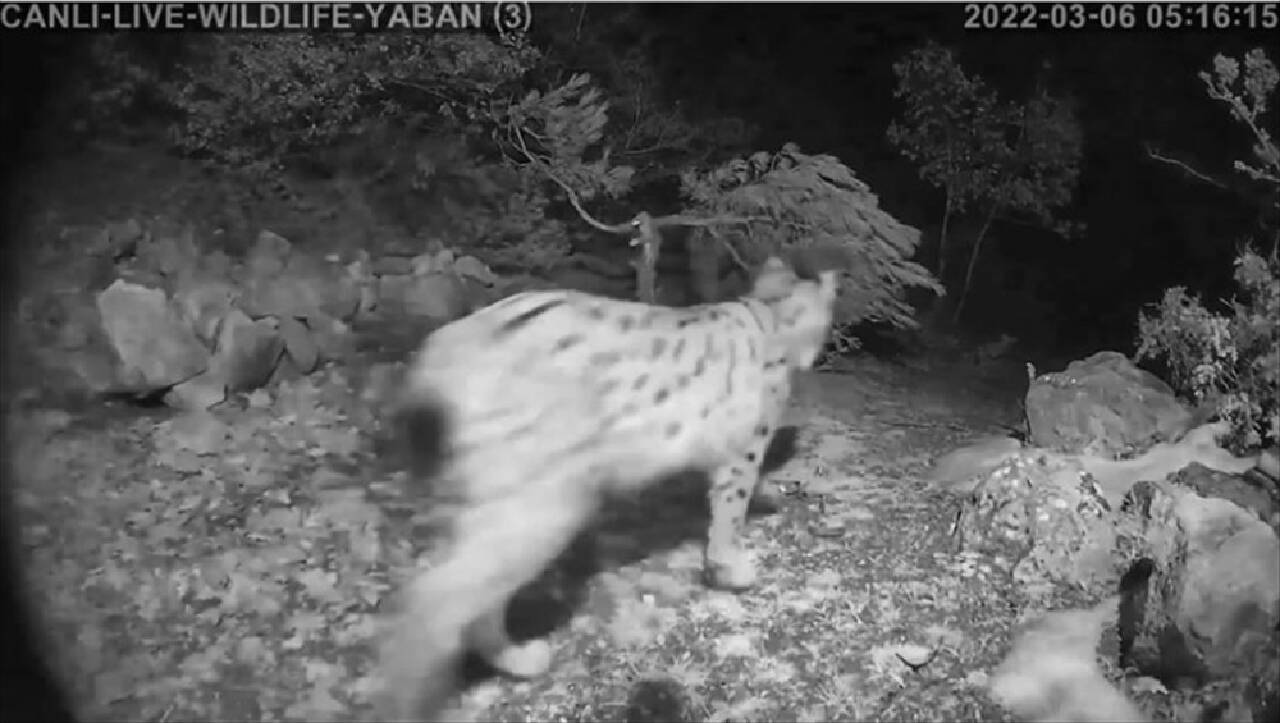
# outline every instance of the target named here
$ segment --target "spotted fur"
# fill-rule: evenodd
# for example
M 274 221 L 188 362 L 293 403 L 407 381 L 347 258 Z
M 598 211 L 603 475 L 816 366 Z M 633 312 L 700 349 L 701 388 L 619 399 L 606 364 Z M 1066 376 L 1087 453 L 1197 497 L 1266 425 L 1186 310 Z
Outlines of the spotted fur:
M 780 259 L 768 260 L 749 294 L 736 301 L 680 308 L 621 301 L 570 291 L 527 292 L 507 298 L 432 333 L 410 366 L 403 390 L 407 434 L 416 454 L 416 474 L 439 498 L 451 501 L 452 540 L 442 559 L 409 583 L 380 659 L 387 688 L 382 714 L 388 719 L 435 720 L 454 691 L 456 666 L 467 649 L 482 654 L 499 670 L 520 677 L 538 676 L 549 667 L 550 651 L 545 639 L 514 645 L 502 623 L 510 596 L 542 572 L 589 522 L 603 495 L 636 489 L 675 472 L 693 469 L 708 472 L 711 516 L 704 565 L 710 585 L 739 591 L 754 583 L 754 566 L 739 537 L 749 502 L 758 485 L 760 464 L 790 394 L 790 371 L 811 367 L 828 334 L 837 284 L 835 272 L 822 272 L 816 280 L 802 280 Z

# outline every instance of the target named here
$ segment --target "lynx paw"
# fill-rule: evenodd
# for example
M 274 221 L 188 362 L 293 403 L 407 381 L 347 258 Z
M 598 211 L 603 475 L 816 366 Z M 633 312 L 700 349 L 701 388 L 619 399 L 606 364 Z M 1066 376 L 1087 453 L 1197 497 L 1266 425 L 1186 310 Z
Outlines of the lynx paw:
M 552 653 L 549 643 L 544 639 L 533 639 L 520 644 L 512 644 L 500 651 L 488 657 L 489 664 L 499 671 L 516 678 L 531 678 L 543 675 L 550 668 Z
M 754 586 L 757 577 L 754 563 L 747 551 L 738 551 L 733 554 L 722 559 L 707 558 L 705 566 L 705 574 L 707 582 L 711 587 L 723 590 L 738 592 L 745 590 Z

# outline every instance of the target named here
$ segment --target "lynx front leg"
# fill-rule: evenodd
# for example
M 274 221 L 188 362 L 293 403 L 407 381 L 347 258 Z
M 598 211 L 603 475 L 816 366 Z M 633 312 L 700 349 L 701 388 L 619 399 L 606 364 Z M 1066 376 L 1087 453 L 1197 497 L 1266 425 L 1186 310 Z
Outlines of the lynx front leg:
M 743 459 L 721 467 L 712 472 L 709 493 L 710 522 L 705 557 L 705 573 L 709 584 L 713 587 L 736 591 L 747 589 L 754 584 L 756 576 L 754 564 L 749 553 L 742 544 L 741 535 L 750 501 L 759 477 L 758 466 Z

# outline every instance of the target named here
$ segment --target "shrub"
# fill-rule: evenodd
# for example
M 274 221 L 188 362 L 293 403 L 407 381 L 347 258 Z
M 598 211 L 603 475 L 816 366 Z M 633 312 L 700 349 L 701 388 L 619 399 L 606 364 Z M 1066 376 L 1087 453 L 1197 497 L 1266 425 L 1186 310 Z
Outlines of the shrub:
M 1238 441 L 1251 448 L 1264 442 L 1280 443 L 1280 324 L 1280 264 L 1274 251 L 1268 259 L 1249 249 L 1237 258 L 1234 276 L 1242 295 L 1227 303 L 1223 313 L 1215 313 L 1180 286 L 1169 289 L 1151 314 L 1140 314 L 1138 358 L 1159 359 L 1167 365 L 1173 385 L 1201 402 L 1213 403 L 1222 415 L 1230 420 Z

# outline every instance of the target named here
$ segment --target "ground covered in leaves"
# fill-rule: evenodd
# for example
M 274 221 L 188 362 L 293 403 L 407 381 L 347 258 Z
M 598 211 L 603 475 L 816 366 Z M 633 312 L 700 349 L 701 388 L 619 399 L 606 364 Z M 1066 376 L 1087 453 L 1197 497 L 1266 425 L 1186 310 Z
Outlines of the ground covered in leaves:
M 995 432 L 1017 419 L 1018 369 L 983 380 L 975 367 L 931 373 L 864 358 L 837 373 L 814 373 L 801 379 L 788 420 L 794 427 L 769 479 L 785 493 L 779 511 L 754 517 L 749 532 L 762 569 L 760 587 L 739 595 L 706 590 L 699 582 L 705 511 L 697 481 L 678 481 L 610 508 L 598 529 L 513 608 L 513 628 L 554 625 L 555 668 L 543 679 L 521 683 L 479 676 L 459 702 L 462 714 L 488 720 L 970 720 L 1002 717 L 983 692 L 987 674 L 1007 650 L 1009 626 L 1017 616 L 1009 581 L 995 578 L 983 561 L 955 556 L 950 535 L 957 500 L 927 488 L 921 478 L 934 454 L 956 447 L 967 434 Z M 6 427 L 16 471 L 18 513 L 30 590 L 57 661 L 85 718 L 96 720 L 369 720 L 376 613 L 429 538 L 421 532 L 431 514 L 398 495 L 394 467 L 374 449 L 372 413 L 355 389 L 353 370 L 330 368 L 206 415 L 125 408 L 71 412 L 17 405 Z

